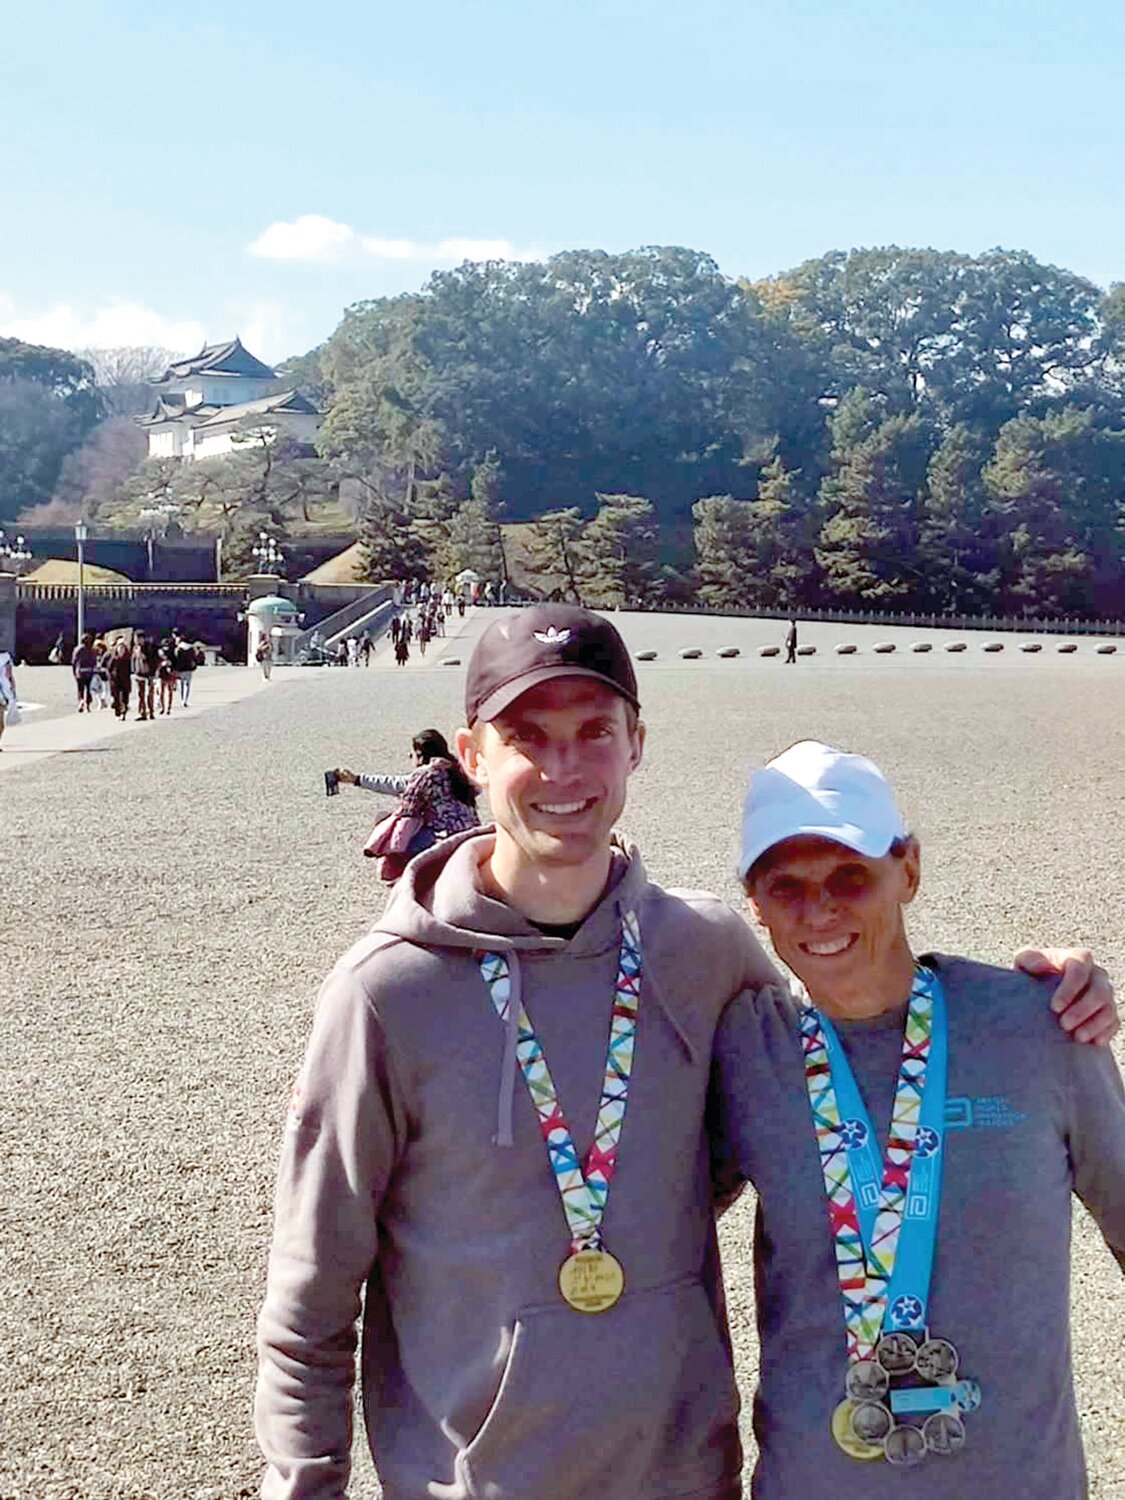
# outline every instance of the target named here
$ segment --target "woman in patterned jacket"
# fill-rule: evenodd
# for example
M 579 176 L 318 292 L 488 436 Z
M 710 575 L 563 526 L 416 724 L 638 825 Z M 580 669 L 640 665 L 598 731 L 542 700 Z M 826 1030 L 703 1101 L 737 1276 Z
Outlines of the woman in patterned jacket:
M 420 732 L 412 739 L 412 756 L 415 768 L 409 775 L 381 775 L 357 774 L 343 767 L 335 771 L 339 782 L 397 798 L 396 816 L 416 820 L 421 826 L 411 837 L 408 849 L 401 862 L 432 846 L 437 839 L 480 825 L 475 802 L 480 791 L 467 776 L 451 752 L 443 735 L 431 727 Z M 394 878 L 400 871 L 383 870 L 383 879 Z

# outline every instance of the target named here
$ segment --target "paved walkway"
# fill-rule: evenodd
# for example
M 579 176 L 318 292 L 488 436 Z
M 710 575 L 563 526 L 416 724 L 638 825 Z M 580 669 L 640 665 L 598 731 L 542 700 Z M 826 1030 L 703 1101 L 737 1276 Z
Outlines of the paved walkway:
M 81 753 L 136 730 L 149 734 L 165 733 L 179 722 L 199 717 L 210 709 L 239 701 L 263 690 L 266 686 L 258 668 L 227 666 L 201 670 L 194 679 L 190 705 L 184 709 L 177 704 L 172 713 L 147 722 L 137 720 L 135 704 L 126 720 L 120 721 L 108 710 L 95 709 L 86 715 L 72 711 L 64 716 L 46 714 L 42 718 L 35 712 L 26 713 L 17 726 L 7 729 L 0 744 L 0 773 L 56 755 Z
M 211 709 L 241 701 L 268 688 L 259 667 L 222 665 L 200 669 L 194 676 L 190 706 L 181 708 L 177 700 L 172 714 L 141 722 L 136 717 L 135 695 L 128 719 L 119 722 L 110 710 L 95 709 L 87 714 L 79 714 L 73 706 L 70 674 L 59 668 L 17 669 L 17 685 L 22 703 L 27 704 L 20 724 L 6 730 L 0 742 L 0 773 L 57 755 L 95 752 L 93 748 L 138 729 L 149 735 L 165 732 L 177 723 L 196 718 Z M 440 665 L 444 656 L 457 657 L 456 640 L 477 612 L 470 609 L 463 620 L 454 615 L 447 623 L 447 636 L 433 639 L 424 658 L 414 642 L 408 671 Z M 274 667 L 271 685 L 290 680 L 331 682 L 341 668 Z M 375 651 L 371 669 L 395 669 L 389 636 L 382 639 Z

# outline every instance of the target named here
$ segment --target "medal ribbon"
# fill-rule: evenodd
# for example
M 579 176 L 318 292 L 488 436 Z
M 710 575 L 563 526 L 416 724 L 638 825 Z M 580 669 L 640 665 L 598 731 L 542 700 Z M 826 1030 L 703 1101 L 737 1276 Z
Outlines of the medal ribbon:
M 938 1220 L 948 1047 L 944 996 L 936 972 L 919 968 L 912 985 L 885 1160 L 878 1156 L 877 1138 L 849 1062 L 830 1019 L 808 1005 L 800 1012 L 800 1031 L 808 1095 L 817 1138 L 835 1250 L 850 1362 L 871 1356 L 883 1329 L 919 1331 L 925 1327 Z
M 617 1162 L 618 1144 L 626 1111 L 634 1053 L 642 963 L 639 925 L 634 912 L 625 912 L 623 922 L 605 1072 L 593 1143 L 581 1163 L 540 1043 L 522 1001 L 518 1015 L 517 1059 L 535 1109 L 571 1236 L 572 1251 L 601 1249 L 601 1224 Z M 480 955 L 479 968 L 501 1022 L 508 1022 L 511 990 L 510 968 L 506 954 L 496 952 Z

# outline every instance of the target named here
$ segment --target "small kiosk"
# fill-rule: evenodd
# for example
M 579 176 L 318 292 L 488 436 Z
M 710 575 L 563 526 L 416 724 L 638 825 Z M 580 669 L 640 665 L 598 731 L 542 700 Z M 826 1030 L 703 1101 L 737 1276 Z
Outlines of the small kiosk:
M 254 664 L 258 647 L 264 637 L 268 637 L 272 646 L 274 665 L 293 664 L 296 656 L 295 645 L 302 632 L 301 623 L 302 616 L 293 602 L 277 594 L 267 594 L 253 600 L 247 607 L 245 613 L 247 628 L 247 662 Z

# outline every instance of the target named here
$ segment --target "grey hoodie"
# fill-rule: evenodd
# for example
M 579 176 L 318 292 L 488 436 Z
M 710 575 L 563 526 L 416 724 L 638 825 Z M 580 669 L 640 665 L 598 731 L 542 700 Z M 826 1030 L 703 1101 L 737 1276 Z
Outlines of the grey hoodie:
M 257 1433 L 269 1466 L 262 1490 L 267 1500 L 337 1500 L 347 1487 L 356 1321 L 365 1284 L 362 1364 L 364 1416 L 386 1500 L 587 1500 L 601 1494 L 619 1500 L 726 1500 L 739 1494 L 738 1406 L 718 1278 L 704 1116 L 713 1033 L 726 1002 L 742 988 L 777 979 L 745 923 L 714 896 L 665 892 L 648 881 L 636 851 L 617 846 L 610 889 L 571 940 L 547 937 L 480 889 L 479 864 L 491 848 L 491 833 L 474 831 L 415 858 L 376 928 L 339 961 L 323 987 L 283 1146 L 266 1302 L 260 1316 Z M 639 914 L 644 963 L 634 1070 L 619 1156 L 603 1226 L 605 1242 L 625 1267 L 626 1292 L 616 1307 L 597 1316 L 575 1312 L 561 1300 L 555 1278 L 569 1248 L 567 1227 L 531 1100 L 476 963 L 479 950 L 503 950 L 541 1041 L 580 1154 L 589 1149 L 603 1079 L 621 922 L 625 908 Z

